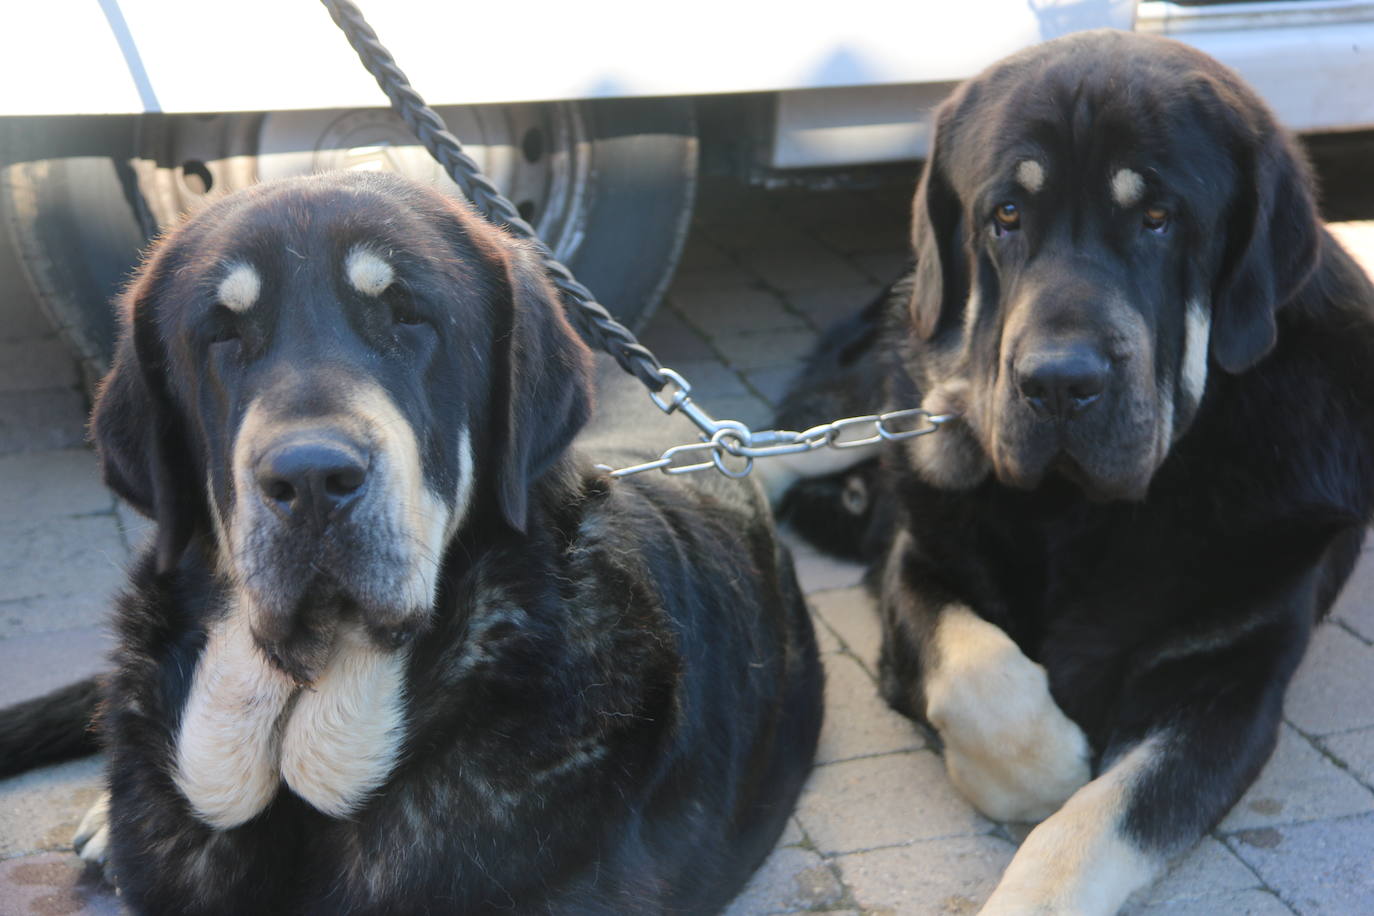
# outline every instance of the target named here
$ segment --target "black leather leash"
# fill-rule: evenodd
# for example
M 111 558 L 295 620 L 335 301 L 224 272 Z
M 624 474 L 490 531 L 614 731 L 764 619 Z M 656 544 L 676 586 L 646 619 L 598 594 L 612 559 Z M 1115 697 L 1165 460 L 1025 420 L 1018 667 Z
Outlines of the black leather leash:
M 702 431 L 701 441 L 671 448 L 655 460 L 610 472 L 617 477 L 655 469 L 675 475 L 714 467 L 726 476 L 743 477 L 750 472 L 755 458 L 801 453 L 824 447 L 853 448 L 933 433 L 952 416 L 935 416 L 920 408 L 838 420 L 803 431 L 773 430 L 754 431 L 739 420 L 716 420 L 691 398 L 691 386 L 681 375 L 667 368 L 600 304 L 556 257 L 512 203 L 484 175 L 435 111 L 427 106 L 351 0 L 321 0 L 393 107 L 470 201 L 491 221 L 534 245 L 564 301 L 569 318 L 585 339 L 609 353 L 624 370 L 640 379 L 649 390 L 652 401 L 666 413 L 681 412 Z

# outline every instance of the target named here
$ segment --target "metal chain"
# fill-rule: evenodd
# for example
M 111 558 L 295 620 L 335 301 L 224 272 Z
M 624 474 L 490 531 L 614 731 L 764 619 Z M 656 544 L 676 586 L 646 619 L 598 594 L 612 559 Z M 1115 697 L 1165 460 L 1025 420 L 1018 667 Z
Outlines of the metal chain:
M 681 375 L 666 367 L 602 306 L 556 257 L 511 203 L 482 172 L 434 110 L 427 106 L 351 0 L 321 0 L 400 117 L 466 196 L 483 214 L 535 248 L 567 307 L 568 315 L 581 334 L 614 357 L 619 365 L 646 385 L 654 402 L 666 413 L 680 411 L 702 431 L 702 441 L 668 449 L 658 460 L 610 472 L 613 478 L 655 469 L 677 475 L 713 467 L 727 476 L 742 477 L 751 472 L 754 458 L 800 453 L 823 447 L 849 448 L 915 437 L 936 431 L 953 415 L 933 415 L 919 408 L 838 420 L 800 432 L 781 430 L 753 431 L 740 420 L 715 420 L 690 398 L 691 387 Z M 709 452 L 711 460 L 682 464 L 681 458 Z M 908 429 L 891 429 L 889 424 L 915 420 L 920 424 Z M 844 433 L 867 426 L 869 435 L 842 437 Z M 726 456 L 744 460 L 740 467 L 727 466 Z M 671 383 L 673 395 L 665 399 L 660 392 Z
M 733 420 L 715 421 L 691 400 L 691 385 L 673 370 L 664 368 L 661 374 L 675 386 L 671 398 L 664 400 L 659 392 L 650 396 L 666 414 L 680 410 L 707 434 L 703 441 L 670 447 L 655 460 L 618 469 L 597 465 L 617 478 L 654 470 L 673 475 L 689 473 L 712 468 L 729 477 L 742 478 L 752 471 L 754 459 L 804 453 L 825 447 L 847 449 L 876 445 L 885 441 L 902 441 L 935 432 L 944 424 L 956 418 L 958 414 L 933 414 L 921 407 L 840 419 L 802 431 L 778 430 L 752 431 L 744 424 Z M 710 460 L 690 461 L 705 452 Z M 727 463 L 727 457 L 743 460 L 734 466 Z

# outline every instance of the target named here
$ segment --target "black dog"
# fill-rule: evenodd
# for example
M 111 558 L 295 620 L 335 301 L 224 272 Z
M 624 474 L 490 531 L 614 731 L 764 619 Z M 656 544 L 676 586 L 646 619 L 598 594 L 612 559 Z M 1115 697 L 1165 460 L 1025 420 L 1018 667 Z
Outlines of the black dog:
M 1093 32 L 1056 40 L 1007 59 L 960 87 L 938 112 L 934 146 L 914 201 L 915 271 L 882 302 L 833 331 L 814 360 L 815 388 L 794 392 L 780 422 L 792 428 L 875 407 L 855 400 L 885 384 L 889 406 L 959 412 L 960 421 L 886 451 L 880 466 L 801 485 L 790 503 L 800 526 L 885 547 L 873 570 L 882 612 L 881 686 L 888 702 L 939 732 L 952 782 L 980 809 L 997 819 L 1038 820 L 986 906 L 986 913 L 1110 913 L 1221 818 L 1251 781 L 1273 748 L 1285 688 L 1317 622 L 1353 567 L 1374 503 L 1374 288 L 1318 221 L 1304 159 L 1253 92 L 1220 64 L 1180 43 L 1125 33 Z M 867 507 L 896 502 L 898 518 L 884 522 Z
M 122 301 L 123 336 L 94 413 L 94 434 L 110 486 L 157 522 L 156 544 L 137 564 L 119 607 L 116 669 L 105 686 L 99 732 L 109 756 L 109 799 L 81 830 L 85 856 L 107 859 L 124 899 L 137 911 L 191 913 L 708 913 L 725 904 L 773 846 L 807 774 L 820 722 L 820 674 L 810 623 L 788 559 L 757 492 L 726 481 L 610 480 L 567 448 L 590 414 L 589 355 L 566 321 L 534 256 L 450 198 L 392 176 L 345 174 L 260 186 L 211 206 L 158 244 Z M 29 766 L 42 754 L 13 741 L 79 725 L 71 692 L 5 715 L 0 757 Z

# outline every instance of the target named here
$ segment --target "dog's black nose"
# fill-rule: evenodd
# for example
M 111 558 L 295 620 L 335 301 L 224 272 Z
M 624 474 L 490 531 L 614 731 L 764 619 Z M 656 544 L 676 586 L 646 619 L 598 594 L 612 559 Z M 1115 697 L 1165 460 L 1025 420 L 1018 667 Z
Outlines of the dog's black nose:
M 1079 413 L 1100 399 L 1108 385 L 1111 367 L 1104 357 L 1087 345 L 1076 345 L 1057 349 L 1034 352 L 1022 358 L 1016 367 L 1017 381 L 1021 394 L 1035 411 L 1042 416 L 1064 419 Z
M 354 443 L 341 437 L 312 433 L 291 436 L 279 441 L 261 455 L 256 465 L 256 479 L 266 502 L 284 517 L 310 520 L 322 527 L 353 503 L 363 490 L 367 480 L 368 461 L 366 453 Z

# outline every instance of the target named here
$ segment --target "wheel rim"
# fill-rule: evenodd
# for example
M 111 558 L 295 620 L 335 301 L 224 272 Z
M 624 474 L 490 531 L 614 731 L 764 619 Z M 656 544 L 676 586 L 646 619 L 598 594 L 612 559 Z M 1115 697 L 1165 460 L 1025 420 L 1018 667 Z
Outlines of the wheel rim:
M 256 182 L 337 169 L 389 170 L 435 184 L 461 197 L 457 188 L 396 115 L 382 108 L 145 119 L 140 139 L 143 164 L 139 177 L 154 218 L 161 227 L 221 195 Z M 576 103 L 446 107 L 437 110 L 487 176 L 508 196 L 560 259 L 567 262 L 575 255 L 585 234 L 591 159 L 584 120 Z

